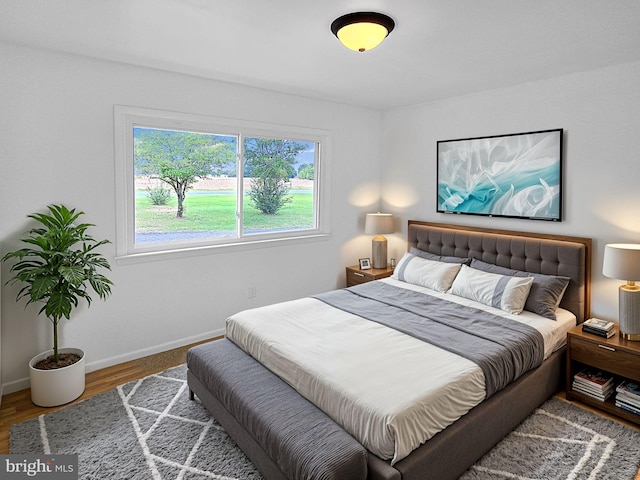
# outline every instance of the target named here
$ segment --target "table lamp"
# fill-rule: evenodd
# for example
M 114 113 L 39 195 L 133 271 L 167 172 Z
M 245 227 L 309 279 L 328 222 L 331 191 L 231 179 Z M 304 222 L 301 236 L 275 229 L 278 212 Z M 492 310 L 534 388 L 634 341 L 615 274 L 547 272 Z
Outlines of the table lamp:
M 635 285 L 636 280 L 640 280 L 640 244 L 606 244 L 603 262 L 603 275 L 608 277 L 628 281 L 619 287 L 619 326 L 620 336 L 625 339 L 635 341 L 640 341 L 640 286 Z
M 366 214 L 365 227 L 365 233 L 374 235 L 372 242 L 372 267 L 378 269 L 382 269 L 387 267 L 387 240 L 382 234 L 394 233 L 394 224 L 392 214 L 378 213 Z

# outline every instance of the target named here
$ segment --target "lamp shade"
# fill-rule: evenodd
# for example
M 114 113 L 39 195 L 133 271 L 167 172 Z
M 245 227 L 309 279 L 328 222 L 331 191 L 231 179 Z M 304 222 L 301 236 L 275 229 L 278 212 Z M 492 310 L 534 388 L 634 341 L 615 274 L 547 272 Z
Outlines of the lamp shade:
M 341 42 L 346 47 L 352 50 L 362 52 L 373 49 L 381 43 L 395 27 L 395 23 L 393 19 L 384 14 L 373 12 L 357 12 L 344 15 L 333 21 L 331 25 L 331 30 Z
M 603 263 L 603 275 L 612 278 L 628 281 L 640 281 L 640 244 L 607 244 L 605 247 Z
M 394 233 L 394 223 L 392 214 L 380 213 L 371 213 L 366 215 L 365 226 L 365 233 L 377 235 L 386 234 Z
M 640 279 L 640 244 L 607 244 L 605 248 L 603 263 L 603 274 L 608 277 L 626 281 L 627 283 L 619 287 L 619 332 L 622 339 L 633 341 L 640 341 L 640 288 L 635 282 Z

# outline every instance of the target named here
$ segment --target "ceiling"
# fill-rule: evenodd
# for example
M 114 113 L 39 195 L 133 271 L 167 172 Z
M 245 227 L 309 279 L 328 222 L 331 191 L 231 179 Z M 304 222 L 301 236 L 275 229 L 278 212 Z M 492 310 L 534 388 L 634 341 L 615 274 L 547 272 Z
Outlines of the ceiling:
M 238 83 L 276 91 L 380 109 L 421 103 L 640 60 L 640 0 L 179 0 L 0 0 L 0 41 L 72 53 Z M 396 21 L 396 28 L 378 48 L 362 53 L 346 50 L 330 32 L 330 24 L 337 16 L 354 11 L 377 11 L 388 14 Z

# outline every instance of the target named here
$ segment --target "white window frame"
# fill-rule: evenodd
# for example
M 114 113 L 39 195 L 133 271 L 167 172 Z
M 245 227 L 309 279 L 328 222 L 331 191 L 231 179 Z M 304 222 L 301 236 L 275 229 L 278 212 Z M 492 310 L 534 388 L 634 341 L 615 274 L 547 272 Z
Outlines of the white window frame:
M 121 263 L 134 263 L 156 259 L 175 258 L 263 247 L 271 245 L 281 245 L 326 240 L 330 234 L 329 224 L 330 200 L 328 181 L 331 159 L 331 136 L 329 131 L 323 130 L 263 123 L 134 107 L 115 105 L 114 112 L 116 223 L 116 262 Z M 316 142 L 318 159 L 314 174 L 314 204 L 316 227 L 312 229 L 274 232 L 262 234 L 250 234 L 222 240 L 207 239 L 135 245 L 135 203 L 133 153 L 133 130 L 135 126 L 232 135 L 240 134 L 246 137 L 257 137 L 299 140 Z M 238 197 L 241 193 L 242 174 L 238 171 Z M 238 214 L 242 221 L 242 205 L 238 203 Z M 243 154 L 243 145 L 239 145 L 239 155 Z

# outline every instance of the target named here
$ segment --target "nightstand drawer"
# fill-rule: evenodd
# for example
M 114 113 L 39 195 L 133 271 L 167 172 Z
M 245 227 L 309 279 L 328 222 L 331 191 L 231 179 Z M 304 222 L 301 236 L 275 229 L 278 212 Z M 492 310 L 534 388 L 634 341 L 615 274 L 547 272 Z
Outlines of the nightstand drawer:
M 356 285 L 368 282 L 373 279 L 369 276 L 368 276 L 363 273 L 349 269 L 348 268 L 346 272 L 347 278 L 347 285 L 350 286 Z
M 602 343 L 585 341 L 574 337 L 571 341 L 571 359 L 580 362 L 608 371 L 615 374 L 636 380 L 640 380 L 640 356 L 629 353 L 603 341 Z
M 381 269 L 372 268 L 363 270 L 356 266 L 346 267 L 346 273 L 347 287 L 355 286 L 356 285 L 381 279 L 391 276 L 393 273 L 394 269 L 389 266 Z

